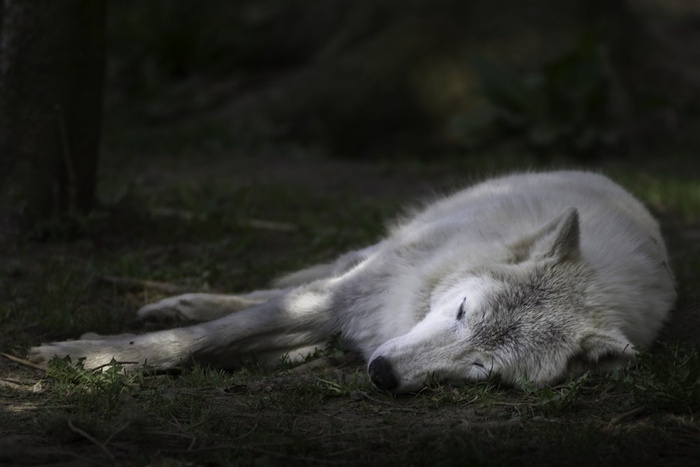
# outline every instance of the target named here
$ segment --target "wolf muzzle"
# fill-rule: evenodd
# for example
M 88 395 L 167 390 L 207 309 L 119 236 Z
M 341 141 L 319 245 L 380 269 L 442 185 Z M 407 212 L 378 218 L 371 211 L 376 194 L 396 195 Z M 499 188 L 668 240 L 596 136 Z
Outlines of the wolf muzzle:
M 379 356 L 371 361 L 368 368 L 368 372 L 372 382 L 379 389 L 390 391 L 399 385 L 399 381 L 395 374 L 392 366 L 388 359 L 382 356 Z

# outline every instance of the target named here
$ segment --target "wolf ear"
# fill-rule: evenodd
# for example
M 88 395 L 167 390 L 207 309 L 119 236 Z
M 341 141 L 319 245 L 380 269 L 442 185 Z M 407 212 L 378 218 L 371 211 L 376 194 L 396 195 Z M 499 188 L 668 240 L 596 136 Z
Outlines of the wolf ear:
M 534 255 L 543 259 L 548 258 L 562 260 L 577 256 L 580 252 L 579 244 L 580 238 L 579 220 L 578 211 L 574 208 L 570 208 L 564 213 L 546 225 L 539 233 L 539 237 L 535 242 Z
M 581 352 L 574 357 L 569 363 L 569 372 L 578 373 L 589 370 L 608 371 L 622 367 L 635 360 L 637 352 L 632 344 L 619 332 L 614 331 L 610 332 L 596 331 L 584 337 L 580 342 L 581 348 Z
M 545 225 L 532 235 L 511 246 L 518 261 L 528 258 L 539 259 L 553 259 L 559 261 L 576 257 L 580 254 L 580 234 L 578 210 L 571 208 Z

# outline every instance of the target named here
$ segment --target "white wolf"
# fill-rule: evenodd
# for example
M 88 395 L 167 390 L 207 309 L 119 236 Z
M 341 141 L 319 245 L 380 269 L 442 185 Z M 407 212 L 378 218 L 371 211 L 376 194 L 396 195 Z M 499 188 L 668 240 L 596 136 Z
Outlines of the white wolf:
M 48 344 L 31 349 L 31 359 L 42 363 L 55 356 L 85 357 L 85 367 L 98 367 L 114 359 L 164 370 L 194 361 L 231 369 L 251 358 L 274 360 L 285 354 L 296 356 L 323 345 L 338 332 L 342 348 L 361 353 L 368 362 L 369 375 L 377 387 L 399 393 L 420 389 L 428 379 L 450 382 L 481 380 L 495 374 L 510 384 L 550 384 L 582 368 L 610 368 L 634 359 L 637 349 L 648 347 L 656 337 L 677 297 L 659 226 L 640 202 L 604 176 L 582 172 L 562 172 L 517 174 L 486 181 L 425 206 L 394 224 L 385 238 L 373 246 L 345 254 L 332 263 L 315 266 L 284 277 L 271 289 L 240 295 L 185 294 L 145 306 L 137 313 L 144 319 L 178 316 L 206 322 L 187 327 L 142 334 L 86 339 Z

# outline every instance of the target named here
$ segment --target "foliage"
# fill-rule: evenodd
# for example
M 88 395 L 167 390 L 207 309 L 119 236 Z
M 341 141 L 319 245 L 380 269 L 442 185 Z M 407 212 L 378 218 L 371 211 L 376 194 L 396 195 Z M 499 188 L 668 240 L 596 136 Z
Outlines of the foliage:
M 109 55 L 109 73 L 122 88 L 135 93 L 147 92 L 169 80 L 181 78 L 200 70 L 220 60 L 228 46 L 227 35 L 222 33 L 225 27 L 225 21 L 239 8 L 226 8 L 222 2 L 206 2 L 194 8 L 187 2 L 177 1 L 147 0 L 143 1 L 112 1 L 108 3 L 107 39 Z
M 186 80 L 196 80 L 202 76 L 246 68 L 263 68 L 267 73 L 271 69 L 297 65 L 313 54 L 316 48 L 325 45 L 324 37 L 336 32 L 328 17 L 325 22 L 313 21 L 313 28 L 304 28 L 302 19 L 324 3 L 320 0 L 297 2 L 293 0 L 239 0 L 234 2 L 216 1 L 200 2 L 195 8 L 188 0 L 110 0 L 108 4 L 107 42 L 109 59 L 108 76 L 114 86 L 130 94 L 141 96 L 155 92 L 165 83 Z M 206 91 L 189 90 L 199 99 L 209 100 Z
M 617 386 L 630 393 L 633 405 L 642 406 L 657 412 L 666 411 L 678 413 L 698 413 L 700 409 L 700 352 L 697 346 L 676 344 L 664 345 L 654 354 L 641 354 L 637 368 L 622 371 L 610 377 Z
M 534 406 L 546 413 L 550 415 L 563 413 L 570 409 L 582 395 L 583 390 L 590 379 L 590 373 L 585 373 L 578 377 L 570 378 L 564 383 L 554 386 L 535 386 L 528 382 L 521 382 L 525 393 L 535 398 Z
M 464 134 L 468 142 L 478 145 L 496 138 L 510 137 L 523 141 L 537 152 L 560 151 L 575 155 L 588 155 L 617 143 L 618 135 L 615 127 L 614 98 L 612 84 L 603 55 L 604 45 L 593 35 L 586 35 L 572 50 L 546 66 L 538 72 L 527 74 L 519 73 L 502 64 L 482 58 L 473 61 L 473 65 L 479 77 L 485 104 L 468 114 L 454 117 L 453 125 Z
M 47 374 L 54 380 L 54 388 L 68 401 L 78 404 L 84 410 L 100 413 L 103 417 L 112 414 L 116 411 L 124 401 L 123 397 L 138 376 L 136 373 L 126 374 L 123 365 L 113 359 L 107 366 L 94 369 L 85 369 L 83 364 L 84 358 L 80 359 L 74 364 L 68 355 L 64 358 L 54 358 L 49 362 Z

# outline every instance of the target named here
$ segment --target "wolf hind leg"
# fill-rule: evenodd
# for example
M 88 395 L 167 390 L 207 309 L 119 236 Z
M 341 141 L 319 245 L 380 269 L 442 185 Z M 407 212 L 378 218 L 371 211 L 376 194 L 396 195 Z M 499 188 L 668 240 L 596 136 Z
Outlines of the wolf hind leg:
M 255 361 L 269 366 L 274 367 L 285 361 L 291 363 L 301 363 L 308 357 L 318 351 L 324 350 L 328 344 L 327 342 L 319 342 L 319 343 L 300 347 L 295 349 L 284 351 L 261 352 L 255 356 Z M 133 339 L 137 335 L 132 333 L 126 333 L 114 335 L 104 335 L 93 332 L 88 332 L 80 335 L 80 340 L 107 341 L 123 341 L 127 339 Z
M 319 280 L 340 276 L 370 257 L 372 253 L 376 250 L 377 246 L 375 245 L 363 249 L 352 251 L 341 256 L 334 261 L 329 263 L 319 264 L 285 275 L 275 280 L 274 285 L 278 287 L 286 287 L 297 286 L 310 283 Z
M 280 296 L 284 293 L 285 289 L 270 289 L 257 291 L 245 294 L 234 295 L 199 293 L 190 293 L 167 298 L 151 304 L 143 306 L 137 313 L 137 319 L 145 321 L 154 322 L 177 321 L 211 321 L 241 310 L 255 306 Z
M 145 364 L 154 369 L 170 369 L 193 361 L 226 369 L 232 369 L 249 360 L 255 360 L 259 356 L 269 358 L 273 355 L 281 355 L 301 349 L 329 339 L 336 330 L 337 322 L 332 318 L 333 292 L 327 281 L 320 282 L 284 292 L 276 297 L 254 306 L 215 320 L 190 326 L 132 336 L 69 341 L 46 344 L 31 349 L 28 357 L 32 362 L 44 364 L 54 356 L 76 358 L 85 358 L 84 364 L 86 368 L 96 368 L 109 363 L 113 359 L 125 364 L 140 365 Z

